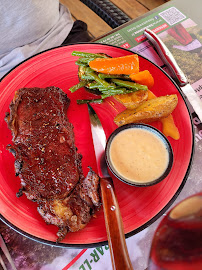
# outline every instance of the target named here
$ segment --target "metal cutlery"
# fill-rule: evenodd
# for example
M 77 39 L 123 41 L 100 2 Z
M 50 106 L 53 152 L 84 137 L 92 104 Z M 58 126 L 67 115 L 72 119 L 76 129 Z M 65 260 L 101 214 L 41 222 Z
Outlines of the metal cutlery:
M 121 215 L 112 180 L 109 174 L 107 169 L 107 165 L 105 159 L 105 153 L 106 137 L 101 123 L 96 113 L 92 107 L 88 103 L 88 109 L 90 118 L 92 135 L 95 153 L 97 163 L 98 173 L 100 179 L 101 193 L 104 212 L 106 228 L 111 257 L 113 269 L 116 270 L 133 270 L 132 265 L 129 256 L 126 244 Z
M 6 245 L 4 241 L 2 236 L 0 234 L 0 246 L 3 252 L 11 266 L 13 270 L 17 270 L 13 261 Z M 0 262 L 3 268 L 4 269 L 6 270 L 7 269 L 3 261 L 2 256 L 0 259 Z
M 172 77 L 176 82 L 181 89 L 183 93 L 188 100 L 189 101 L 201 122 L 202 122 L 202 102 L 192 87 L 189 83 L 187 78 L 183 72 L 178 65 L 173 56 L 169 50 L 166 46 L 154 32 L 148 29 L 145 29 L 144 34 L 153 45 L 156 49 L 162 59 L 167 66 L 170 70 L 172 74 Z

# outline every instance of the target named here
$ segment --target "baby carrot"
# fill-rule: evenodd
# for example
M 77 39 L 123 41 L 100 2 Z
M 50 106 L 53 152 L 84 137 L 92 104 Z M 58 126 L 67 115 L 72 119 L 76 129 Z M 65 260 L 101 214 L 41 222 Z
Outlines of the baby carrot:
M 130 77 L 130 79 L 140 84 L 147 85 L 147 86 L 150 90 L 152 88 L 154 84 L 154 80 L 152 75 L 151 74 L 148 70 L 143 70 L 145 71 L 141 71 L 135 74 L 131 74 Z
M 170 115 L 164 118 L 160 119 L 160 120 L 162 124 L 162 131 L 164 135 L 168 137 L 169 136 L 173 138 L 174 140 L 178 140 L 180 138 L 180 134 L 178 129 L 176 125 L 175 124 L 172 114 L 170 114 Z M 149 89 L 148 94 L 148 100 L 155 98 L 156 98 L 156 95 L 152 92 Z
M 97 58 L 89 62 L 89 66 L 94 70 L 105 74 L 122 74 L 129 75 L 132 73 L 138 73 L 139 71 L 139 60 L 138 55 L 134 54 L 133 55 L 123 56 L 124 57 L 110 58 Z
M 171 114 L 165 118 L 161 119 L 161 120 L 163 127 L 163 131 L 164 135 L 172 137 L 175 140 L 179 140 L 180 136 L 178 128 L 176 126 L 172 115 Z

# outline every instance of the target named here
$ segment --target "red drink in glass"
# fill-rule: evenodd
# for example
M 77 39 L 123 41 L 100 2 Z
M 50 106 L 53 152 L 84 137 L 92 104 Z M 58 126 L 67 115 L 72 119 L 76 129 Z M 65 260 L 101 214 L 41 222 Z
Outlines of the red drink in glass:
M 152 244 L 149 261 L 149 270 L 202 270 L 202 193 L 199 193 L 184 200 L 175 206 L 166 216 L 162 221 L 156 231 L 154 237 Z

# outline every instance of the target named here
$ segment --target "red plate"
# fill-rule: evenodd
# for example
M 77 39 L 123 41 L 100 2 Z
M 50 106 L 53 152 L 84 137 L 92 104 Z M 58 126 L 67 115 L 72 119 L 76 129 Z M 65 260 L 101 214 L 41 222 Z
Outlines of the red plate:
M 6 149 L 6 145 L 11 143 L 12 138 L 11 133 L 4 120 L 5 114 L 9 109 L 9 105 L 14 96 L 15 91 L 22 87 L 42 87 L 54 86 L 59 87 L 66 92 L 71 100 L 71 104 L 68 111 L 69 120 L 73 123 L 76 143 L 78 150 L 83 156 L 82 162 L 84 174 L 87 174 L 87 166 L 91 166 L 96 171 L 96 165 L 94 151 L 91 134 L 87 105 L 77 105 L 76 100 L 92 97 L 83 88 L 72 94 L 67 90 L 78 82 L 77 71 L 78 67 L 75 64 L 76 57 L 71 56 L 72 51 L 102 52 L 115 57 L 123 56 L 132 54 L 133 53 L 124 49 L 107 45 L 95 44 L 79 44 L 56 48 L 37 55 L 29 59 L 14 69 L 1 80 L 0 87 L 0 126 L 1 130 L 0 147 L 0 191 L 1 219 L 14 229 L 24 235 L 33 239 L 47 244 L 70 247 L 79 247 L 100 245 L 107 241 L 103 211 L 101 210 L 97 213 L 97 217 L 92 219 L 88 225 L 81 231 L 73 233 L 69 233 L 63 241 L 59 244 L 55 244 L 56 238 L 57 227 L 52 225 L 47 225 L 38 213 L 36 203 L 29 201 L 25 195 L 19 198 L 15 196 L 20 186 L 20 182 L 19 178 L 15 177 L 14 166 L 14 157 Z M 174 154 L 174 165 L 169 175 L 165 180 L 158 184 L 150 187 L 136 187 L 130 186 L 114 178 L 114 182 L 117 195 L 123 220 L 126 237 L 133 235 L 148 226 L 164 213 L 178 195 L 185 183 L 190 168 L 193 152 L 193 132 L 191 119 L 186 105 L 177 86 L 161 69 L 146 59 L 140 56 L 140 70 L 148 69 L 153 75 L 155 82 L 154 86 L 152 90 L 157 96 L 169 94 L 177 94 L 179 101 L 177 106 L 173 114 L 174 119 L 180 133 L 180 138 L 178 141 L 168 138 L 172 146 Z M 107 138 L 116 127 L 113 121 L 114 116 L 125 108 L 112 98 L 108 98 L 102 105 L 94 105 L 102 123 L 107 136 Z M 161 130 L 161 124 L 156 122 L 154 126 Z

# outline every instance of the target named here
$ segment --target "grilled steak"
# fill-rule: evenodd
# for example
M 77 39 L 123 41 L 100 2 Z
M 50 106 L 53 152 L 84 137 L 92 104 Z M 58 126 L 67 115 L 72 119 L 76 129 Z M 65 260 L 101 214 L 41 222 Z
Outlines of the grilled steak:
M 10 105 L 10 113 L 7 114 L 5 119 L 12 134 L 13 138 L 12 140 L 13 144 L 6 147 L 15 155 L 15 166 L 16 176 L 20 175 L 21 187 L 16 196 L 20 196 L 25 193 L 27 198 L 38 203 L 38 211 L 47 223 L 55 225 L 59 227 L 58 238 L 59 241 L 63 239 L 68 231 L 76 231 L 83 228 L 89 221 L 94 211 L 100 205 L 100 199 L 98 194 L 99 182 L 99 178 L 91 169 L 85 179 L 82 171 L 81 162 L 82 157 L 77 151 L 74 140 L 73 125 L 69 122 L 66 114 L 70 101 L 66 94 L 61 89 L 54 87 L 48 87 L 43 89 L 39 88 L 22 88 L 17 91 L 13 100 Z

